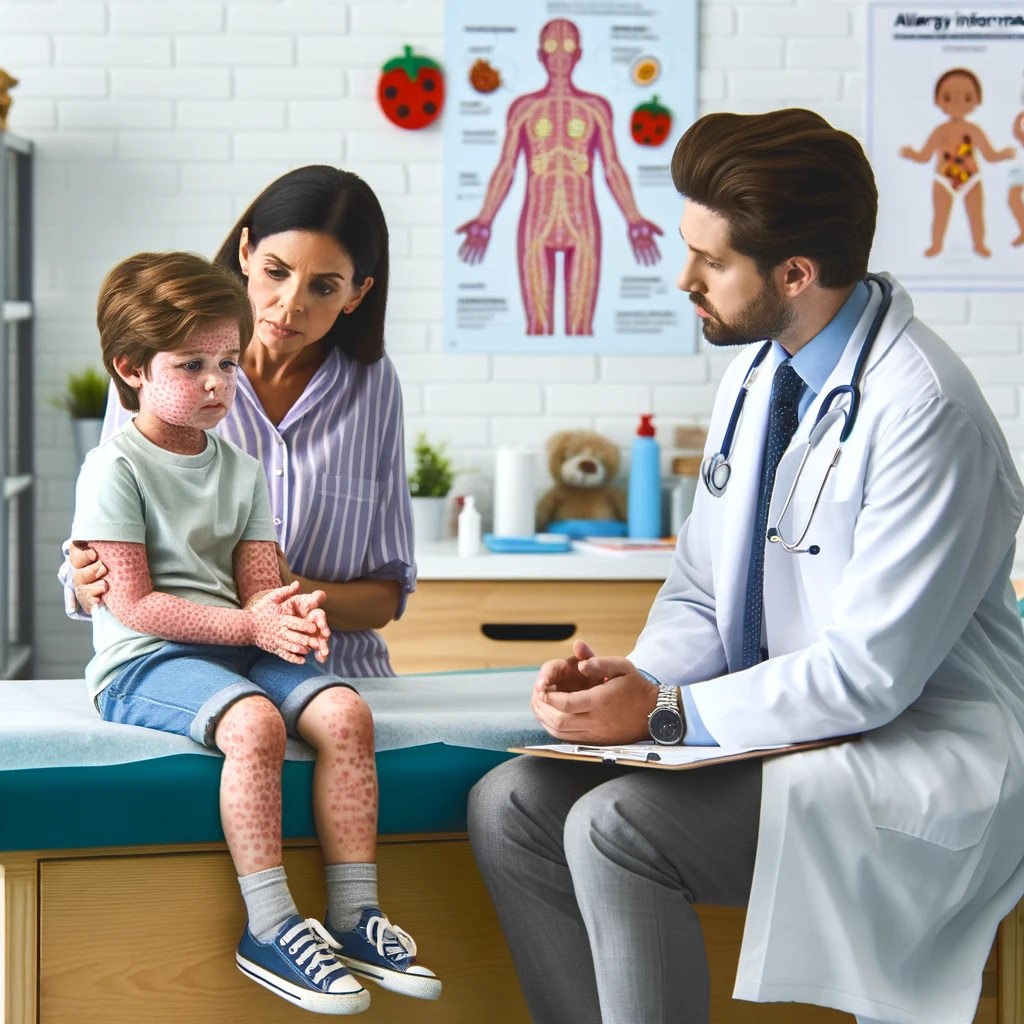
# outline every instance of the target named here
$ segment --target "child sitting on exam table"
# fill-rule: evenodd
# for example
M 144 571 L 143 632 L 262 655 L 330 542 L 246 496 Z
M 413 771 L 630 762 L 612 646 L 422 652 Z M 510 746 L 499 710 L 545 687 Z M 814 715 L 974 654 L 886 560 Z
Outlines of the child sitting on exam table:
M 89 453 L 79 476 L 72 538 L 95 549 L 108 569 L 106 598 L 93 614 L 95 655 L 85 670 L 88 689 L 104 720 L 182 734 L 224 753 L 220 798 L 222 825 L 248 911 L 248 923 L 235 956 L 242 972 L 277 995 L 314 1012 L 349 1015 L 366 1009 L 371 998 L 358 980 L 367 977 L 394 991 L 420 998 L 438 998 L 442 983 L 415 961 L 416 943 L 377 906 L 376 867 L 377 786 L 371 713 L 353 688 L 314 663 L 326 660 L 329 638 L 321 591 L 299 595 L 297 582 L 282 588 L 266 479 L 258 461 L 209 431 L 227 415 L 235 395 L 237 363 L 252 333 L 252 313 L 245 287 L 228 272 L 194 254 L 143 252 L 113 268 L 101 287 L 97 318 L 104 361 L 125 407 L 138 413 L 119 433 Z M 314 814 L 327 865 L 328 911 L 323 923 L 298 914 L 281 863 L 281 775 L 287 733 L 305 739 L 319 750 L 313 785 Z

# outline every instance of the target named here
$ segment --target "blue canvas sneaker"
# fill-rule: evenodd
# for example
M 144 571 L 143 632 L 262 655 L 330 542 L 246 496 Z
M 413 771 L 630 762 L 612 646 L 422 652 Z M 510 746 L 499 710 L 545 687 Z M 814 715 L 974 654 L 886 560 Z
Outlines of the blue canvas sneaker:
M 246 928 L 236 952 L 236 964 L 244 974 L 273 993 L 311 1012 L 336 1015 L 357 1014 L 370 1006 L 370 995 L 339 961 L 328 943 L 330 939 L 319 922 L 312 919 L 307 920 L 296 914 L 290 917 L 281 927 L 273 940 L 265 943 L 258 941 Z
M 378 907 L 365 908 L 355 929 L 344 933 L 334 930 L 326 918 L 323 926 L 333 939 L 330 944 L 341 962 L 358 978 L 370 978 L 382 987 L 394 992 L 421 999 L 436 999 L 441 995 L 442 983 L 432 972 L 416 963 L 416 943 L 404 930 L 392 924 Z

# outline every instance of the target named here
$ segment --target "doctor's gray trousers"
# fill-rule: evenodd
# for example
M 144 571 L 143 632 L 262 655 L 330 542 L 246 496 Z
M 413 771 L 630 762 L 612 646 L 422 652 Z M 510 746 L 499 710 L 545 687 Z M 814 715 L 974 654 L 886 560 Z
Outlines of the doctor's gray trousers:
M 748 902 L 756 851 L 761 793 L 761 761 L 749 760 L 692 771 L 673 771 L 609 766 L 522 756 L 500 765 L 474 787 L 469 799 L 469 830 L 474 853 L 502 924 L 534 1024 L 709 1024 L 709 977 L 701 926 L 692 903 L 742 907 Z

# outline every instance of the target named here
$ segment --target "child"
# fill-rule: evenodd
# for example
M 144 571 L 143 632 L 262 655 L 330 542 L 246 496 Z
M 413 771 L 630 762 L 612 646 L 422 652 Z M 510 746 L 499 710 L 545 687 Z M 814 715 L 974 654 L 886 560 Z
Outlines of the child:
M 1012 147 L 998 151 L 994 150 L 982 129 L 964 118 L 983 102 L 981 84 L 973 72 L 961 67 L 945 72 L 936 82 L 934 102 L 950 119 L 934 129 L 920 152 L 907 145 L 901 148 L 900 156 L 923 164 L 936 154 L 936 165 L 932 190 L 934 213 L 932 232 L 932 244 L 923 255 L 933 257 L 942 251 L 944 238 L 955 197 L 962 196 L 972 236 L 974 252 L 984 257 L 991 257 L 991 250 L 986 247 L 981 171 L 978 165 L 975 150 L 991 163 L 1012 158 L 1015 152 Z
M 1008 199 L 1011 210 L 1017 222 L 1019 233 L 1011 244 L 1015 246 L 1024 245 L 1024 159 L 1018 160 L 1009 172 L 1009 194 Z M 1024 109 L 1015 118 L 1012 131 L 1015 138 L 1024 146 Z M 1022 90 L 1021 101 L 1024 106 L 1024 90 Z
M 225 417 L 234 398 L 238 360 L 252 333 L 252 312 L 245 288 L 229 273 L 192 253 L 143 254 L 125 260 L 111 271 L 100 290 L 97 319 L 104 361 L 125 407 L 138 413 L 120 432 L 88 455 L 78 480 L 73 538 L 95 549 L 107 568 L 108 591 L 93 616 L 95 655 L 85 670 L 89 690 L 103 719 L 187 735 L 224 753 L 220 801 L 223 828 L 248 911 L 248 923 L 235 957 L 241 971 L 271 991 L 315 1013 L 348 1014 L 366 1010 L 371 997 L 349 970 L 407 996 L 438 998 L 442 983 L 415 961 L 416 943 L 377 909 L 375 854 L 377 799 L 372 717 L 365 703 L 350 686 L 306 658 L 326 660 L 329 638 L 321 591 L 299 595 L 297 582 L 281 587 L 267 484 L 259 462 L 208 430 Z M 319 750 L 313 784 L 314 813 L 327 867 L 328 912 L 323 923 L 298 915 L 281 864 L 281 773 L 287 733 L 305 739 Z

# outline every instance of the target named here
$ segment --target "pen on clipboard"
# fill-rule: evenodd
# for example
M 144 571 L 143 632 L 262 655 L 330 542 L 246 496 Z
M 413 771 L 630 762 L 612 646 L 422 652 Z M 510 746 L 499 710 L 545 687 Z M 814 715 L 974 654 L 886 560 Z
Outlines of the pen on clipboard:
M 614 762 L 620 756 L 631 760 L 660 761 L 660 755 L 654 751 L 641 752 L 634 748 L 611 747 L 576 745 L 573 753 L 585 755 L 596 754 L 600 755 L 602 760 Z

